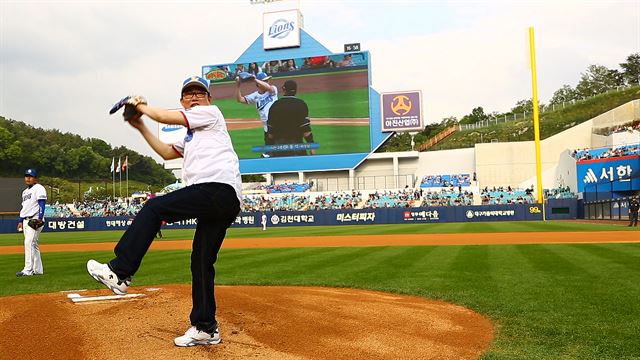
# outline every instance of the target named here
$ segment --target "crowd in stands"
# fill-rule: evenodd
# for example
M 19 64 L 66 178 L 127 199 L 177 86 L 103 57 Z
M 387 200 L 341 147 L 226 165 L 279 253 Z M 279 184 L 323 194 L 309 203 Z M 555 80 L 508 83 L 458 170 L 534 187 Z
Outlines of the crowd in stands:
M 425 192 L 423 200 L 422 206 L 460 206 L 473 205 L 473 192 L 465 190 L 466 191 L 456 191 L 452 188 L 448 189 L 442 189 L 438 191 L 429 192 Z
M 609 135 L 616 133 L 628 132 L 632 132 L 635 130 L 640 130 L 640 122 L 639 122 L 634 125 L 635 124 L 631 124 L 616 126 L 614 127 L 609 129 Z
M 254 211 L 302 211 L 307 210 L 310 200 L 310 195 L 285 194 L 280 196 L 256 195 L 247 195 L 243 196 L 243 202 L 240 210 L 247 212 Z
M 364 208 L 377 208 L 400 207 L 407 207 L 418 206 L 422 201 L 422 190 L 406 189 L 398 191 L 384 191 L 380 192 L 376 191 L 368 195 L 368 198 L 364 204 Z
M 397 190 L 370 191 L 318 192 L 309 192 L 310 184 L 287 183 L 262 187 L 268 193 L 244 195 L 241 210 L 245 212 L 276 211 L 298 211 L 336 209 L 361 209 L 451 206 L 467 206 L 474 205 L 474 194 L 471 190 L 453 186 L 428 189 L 422 187 Z M 109 201 L 90 200 L 68 204 L 48 204 L 45 213 L 45 217 L 89 217 L 134 216 L 140 210 L 147 199 L 143 197 L 129 200 Z M 527 189 L 518 189 L 507 186 L 480 189 L 481 205 L 508 204 L 528 204 L 536 202 L 532 187 Z M 547 189 L 543 192 L 546 198 L 563 199 L 576 197 L 567 186 L 553 189 Z M 468 177 L 456 177 L 458 184 L 468 181 Z
M 300 58 L 291 58 L 271 60 L 261 63 L 257 62 L 216 66 L 209 69 L 209 73 L 216 73 L 216 77 L 207 76 L 210 80 L 233 80 L 242 73 L 247 72 L 256 75 L 260 73 L 264 73 L 270 75 L 282 74 L 307 70 L 341 68 L 367 65 L 367 61 L 365 55 L 361 53 L 350 53 L 341 55 L 329 55 Z M 220 72 L 223 78 L 220 77 Z
M 288 183 L 267 185 L 261 184 L 254 189 L 259 190 L 265 190 L 266 192 L 271 194 L 276 193 L 294 193 L 305 192 L 309 190 L 313 186 L 313 182 L 308 183 Z
M 494 187 L 490 189 L 486 187 L 481 190 L 481 194 L 482 205 L 509 204 L 528 204 L 535 203 L 536 199 L 533 195 L 533 187 L 525 189 L 518 189 L 508 186 L 506 187 Z
M 446 175 L 428 175 L 424 177 L 421 181 L 420 188 L 442 187 L 466 187 L 471 185 L 471 179 L 470 174 L 448 174 Z
M 566 187 L 560 187 L 552 189 L 544 189 L 544 197 L 548 199 L 567 199 L 576 198 L 576 194 L 573 193 L 568 186 Z
M 346 209 L 357 208 L 363 199 L 361 193 L 354 191 L 350 193 L 347 192 L 324 194 L 315 197 L 314 202 L 309 206 L 308 210 L 336 209 Z
M 77 202 L 70 204 L 47 204 L 45 211 L 45 217 L 96 217 L 135 216 L 143 206 L 143 202 L 134 199 L 130 201 L 90 200 L 81 202 Z
M 572 157 L 579 161 L 585 160 L 600 159 L 611 158 L 632 155 L 640 155 L 640 144 L 634 144 L 630 145 L 626 145 L 614 147 L 608 148 L 610 147 L 591 149 L 577 149 L 572 152 Z

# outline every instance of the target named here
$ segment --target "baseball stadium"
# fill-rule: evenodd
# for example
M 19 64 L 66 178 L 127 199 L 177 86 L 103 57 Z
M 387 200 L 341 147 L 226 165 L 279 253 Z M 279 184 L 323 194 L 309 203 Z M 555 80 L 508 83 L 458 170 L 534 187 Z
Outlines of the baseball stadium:
M 215 265 L 217 314 L 222 342 L 214 346 L 175 347 L 172 340 L 182 333 L 191 305 L 190 255 L 196 220 L 166 223 L 151 246 L 126 295 L 116 295 L 87 275 L 87 259 L 109 260 L 122 233 L 130 226 L 147 195 L 126 190 L 82 202 L 92 190 L 78 181 L 75 201 L 48 201 L 40 244 L 44 275 L 14 277 L 24 262 L 24 236 L 16 231 L 22 178 L 0 177 L 0 354 L 17 359 L 516 359 L 640 359 L 640 280 L 640 247 L 631 209 L 640 189 L 640 86 L 637 82 L 603 95 L 541 108 L 540 139 L 535 141 L 532 113 L 490 118 L 471 124 L 455 124 L 418 143 L 418 128 L 423 128 L 421 106 L 429 106 L 414 90 L 374 89 L 371 84 L 377 70 L 370 65 L 376 54 L 360 50 L 334 54 L 300 27 L 298 45 L 265 50 L 262 34 L 231 64 L 202 64 L 201 76 L 209 81 L 213 101 L 225 116 L 242 175 L 255 180 L 243 181 L 243 205 L 222 246 Z M 279 89 L 289 80 L 297 82 L 298 96 L 308 105 L 313 141 L 287 145 L 318 151 L 304 156 L 277 156 L 279 148 L 266 143 L 257 108 L 237 101 L 237 95 L 256 91 L 254 83 L 236 81 L 236 75 L 255 64 L 270 76 L 270 84 Z M 159 140 L 186 136 L 187 128 L 158 127 Z M 110 158 L 113 180 L 136 165 L 129 158 L 115 167 Z M 386 144 L 403 139 L 412 143 L 406 151 L 380 151 Z M 149 196 L 163 196 L 184 186 L 178 181 Z M 55 199 L 54 184 L 42 178 L 50 200 Z M 180 170 L 181 162 L 166 162 L 168 170 Z

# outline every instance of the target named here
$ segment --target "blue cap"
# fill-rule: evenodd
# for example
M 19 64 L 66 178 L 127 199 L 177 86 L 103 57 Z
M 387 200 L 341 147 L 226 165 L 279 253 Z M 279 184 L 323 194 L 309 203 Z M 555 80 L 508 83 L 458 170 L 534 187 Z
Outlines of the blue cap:
M 198 86 L 202 88 L 208 93 L 210 94 L 209 87 L 209 82 L 205 79 L 201 77 L 197 76 L 191 76 L 183 81 L 183 84 L 181 94 L 187 87 L 192 86 Z
M 272 76 L 265 74 L 267 73 L 261 72 L 259 73 L 258 73 L 256 77 L 258 80 L 265 81 L 270 80 Z
M 26 176 L 37 177 L 38 175 L 38 174 L 37 170 L 33 168 L 30 168 L 26 170 L 24 174 Z

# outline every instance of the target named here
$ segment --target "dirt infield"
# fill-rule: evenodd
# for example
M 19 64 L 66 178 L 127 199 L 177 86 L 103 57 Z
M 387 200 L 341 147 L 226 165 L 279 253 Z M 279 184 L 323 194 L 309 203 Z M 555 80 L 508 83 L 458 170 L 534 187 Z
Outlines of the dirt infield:
M 476 359 L 488 348 L 494 336 L 491 322 L 486 318 L 460 306 L 416 297 L 350 289 L 299 287 L 220 286 L 216 288 L 223 343 L 214 347 L 175 348 L 171 340 L 186 330 L 191 303 L 189 285 L 163 285 L 159 291 L 133 287 L 130 292 L 146 293 L 144 298 L 127 301 L 74 304 L 62 293 L 12 296 L 0 298 L 0 353 L 8 354 L 17 359 L 112 359 L 123 358 L 146 359 L 202 359 L 206 358 L 247 359 Z M 265 238 L 230 238 L 225 240 L 223 248 L 266 248 L 289 247 L 446 245 L 485 244 L 521 244 L 626 242 L 620 232 L 533 233 L 446 234 L 379 235 Z M 42 252 L 112 250 L 115 242 L 76 244 L 42 244 Z M 155 241 L 151 249 L 190 249 L 191 240 Z M 0 254 L 22 253 L 22 246 L 1 246 Z M 82 295 L 110 295 L 107 290 L 81 291 Z
M 299 247 L 342 247 L 365 246 L 410 246 L 433 245 L 479 245 L 512 244 L 576 243 L 609 243 L 640 242 L 640 239 L 631 238 L 623 233 L 612 231 L 600 231 L 598 232 L 533 232 L 499 233 L 453 234 L 406 234 L 330 236 L 304 237 L 258 238 L 226 238 L 223 244 L 223 249 L 246 248 L 276 248 Z M 113 250 L 115 243 L 111 242 L 102 243 L 48 244 L 40 244 L 41 252 L 53 252 Z M 182 250 L 191 249 L 191 240 L 163 240 L 152 243 L 151 250 Z M 25 250 L 21 244 L 14 246 L 0 246 L 0 254 L 12 254 L 21 253 Z
M 74 304 L 62 293 L 56 293 L 0 298 L 0 350 L 15 359 L 203 359 L 207 358 L 240 359 L 475 359 L 487 348 L 493 337 L 492 325 L 487 319 L 463 307 L 420 298 L 368 291 L 329 288 L 222 286 L 216 288 L 222 345 L 188 348 L 178 348 L 173 345 L 173 338 L 182 334 L 187 327 L 191 302 L 190 285 L 170 285 L 159 289 L 131 288 L 129 292 L 146 293 L 140 300 Z M 105 290 L 79 293 L 83 295 L 108 295 Z

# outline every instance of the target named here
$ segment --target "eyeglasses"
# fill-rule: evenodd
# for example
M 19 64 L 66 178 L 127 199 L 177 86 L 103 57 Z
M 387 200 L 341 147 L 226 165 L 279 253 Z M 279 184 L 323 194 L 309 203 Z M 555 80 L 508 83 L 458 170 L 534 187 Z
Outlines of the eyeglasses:
M 182 94 L 182 97 L 187 100 L 193 99 L 194 98 L 199 99 L 203 99 L 206 97 L 207 93 L 205 92 L 191 91 L 193 92 L 186 92 Z

